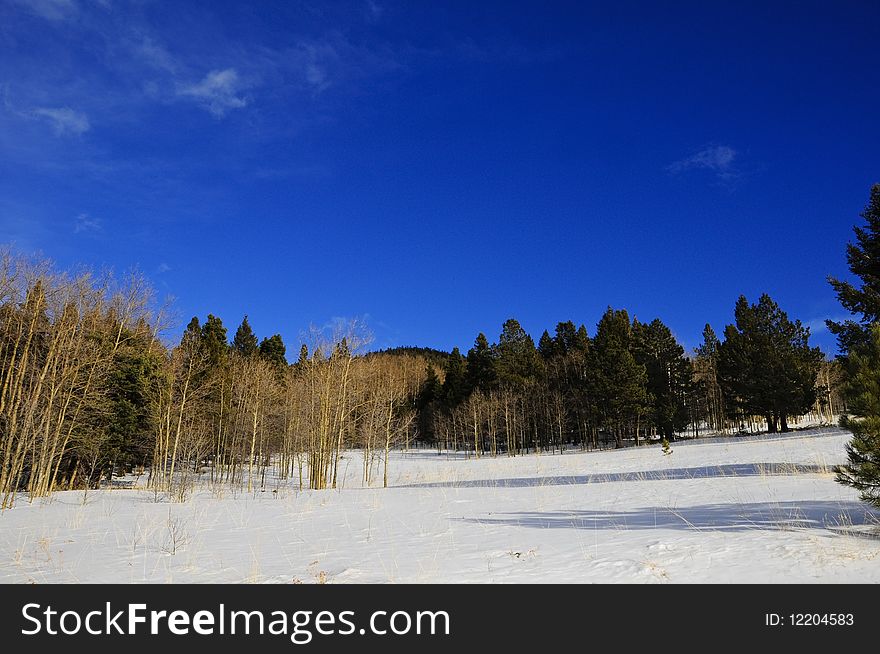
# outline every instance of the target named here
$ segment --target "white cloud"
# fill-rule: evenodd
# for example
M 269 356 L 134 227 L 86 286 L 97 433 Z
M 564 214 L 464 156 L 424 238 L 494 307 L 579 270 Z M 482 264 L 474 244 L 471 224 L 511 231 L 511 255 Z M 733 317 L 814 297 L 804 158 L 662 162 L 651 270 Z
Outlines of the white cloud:
M 165 262 L 161 262 L 157 268 L 157 273 L 159 274 L 163 274 L 168 272 L 172 270 L 171 266 Z
M 61 136 L 68 134 L 79 136 L 90 129 L 90 124 L 88 118 L 84 113 L 75 111 L 67 107 L 59 108 L 47 108 L 45 107 L 32 110 L 32 114 L 37 117 L 47 119 L 51 125 L 56 135 Z
M 90 217 L 88 213 L 81 213 L 75 218 L 74 233 L 93 233 L 103 231 L 102 225 L 100 220 L 95 218 Z
M 78 11 L 78 7 L 74 0 L 12 0 L 17 4 L 24 6 L 32 13 L 51 21 L 60 21 L 65 20 L 75 15 Z
M 804 326 L 809 328 L 812 335 L 822 334 L 828 331 L 828 329 L 825 321 L 828 320 L 839 323 L 849 320 L 853 320 L 853 316 L 848 314 L 839 314 L 837 315 L 829 316 L 810 319 L 803 324 Z
M 152 67 L 164 71 L 171 73 L 175 73 L 177 69 L 177 65 L 172 56 L 162 44 L 157 42 L 149 37 L 144 37 L 132 44 L 132 50 L 140 59 Z
M 197 83 L 184 86 L 178 90 L 178 95 L 192 98 L 202 104 L 214 115 L 219 118 L 224 116 L 227 110 L 241 108 L 247 106 L 247 99 L 239 94 L 243 86 L 235 69 L 230 68 L 223 70 L 214 70 L 209 72 L 203 80 Z
M 733 164 L 738 155 L 736 150 L 728 146 L 718 145 L 706 147 L 690 156 L 670 164 L 667 168 L 669 172 L 676 174 L 691 170 L 699 169 L 711 171 L 721 179 L 728 180 L 738 176 Z

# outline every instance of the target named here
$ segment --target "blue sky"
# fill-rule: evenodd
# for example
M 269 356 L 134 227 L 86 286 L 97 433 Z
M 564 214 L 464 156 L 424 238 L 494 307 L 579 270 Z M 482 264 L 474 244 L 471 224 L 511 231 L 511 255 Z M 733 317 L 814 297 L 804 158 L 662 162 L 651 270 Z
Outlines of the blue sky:
M 372 0 L 345 2 L 163 2 L 147 0 L 0 0 L 0 241 L 45 254 L 66 267 L 81 263 L 123 271 L 135 265 L 150 276 L 160 295 L 174 295 L 181 322 L 214 312 L 233 330 L 246 312 L 260 337 L 280 331 L 293 354 L 304 329 L 362 315 L 375 333 L 375 346 L 412 345 L 468 349 L 479 330 L 495 339 L 505 318 L 516 316 L 535 337 L 561 320 L 583 321 L 591 332 L 606 305 L 626 308 L 641 319 L 662 318 L 689 349 L 697 344 L 706 321 L 721 332 L 739 295 L 771 294 L 789 314 L 815 326 L 814 342 L 834 350 L 820 320 L 842 314 L 825 276 L 845 276 L 844 247 L 880 173 L 877 123 L 880 4 L 868 2 L 421 3 Z

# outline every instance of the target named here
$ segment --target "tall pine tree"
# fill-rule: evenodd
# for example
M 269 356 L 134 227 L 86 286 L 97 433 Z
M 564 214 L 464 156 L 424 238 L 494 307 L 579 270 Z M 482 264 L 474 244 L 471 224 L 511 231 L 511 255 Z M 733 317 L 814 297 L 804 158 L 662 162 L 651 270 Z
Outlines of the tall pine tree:
M 540 360 L 533 339 L 525 331 L 517 320 L 511 318 L 504 322 L 497 347 L 497 370 L 499 381 L 502 386 L 510 388 L 522 388 L 531 380 L 535 378 L 540 369 Z
M 633 348 L 636 360 L 645 367 L 647 375 L 647 389 L 653 399 L 652 417 L 660 433 L 668 440 L 674 440 L 675 433 L 685 428 L 689 421 L 687 400 L 692 388 L 693 378 L 691 365 L 685 354 L 683 347 L 678 343 L 669 328 L 658 319 L 646 324 L 633 322 Z
M 627 312 L 623 310 L 616 311 L 609 307 L 597 326 L 596 336 L 593 340 L 594 362 L 595 366 L 593 383 L 596 402 L 602 426 L 613 434 L 617 447 L 622 447 L 625 434 L 638 432 L 642 416 L 648 411 L 650 398 L 647 389 L 647 375 L 644 365 L 637 362 L 631 351 L 632 329 Z
M 880 324 L 875 323 L 868 331 L 869 338 L 867 342 L 862 341 L 859 347 L 849 354 L 850 376 L 846 386 L 851 417 L 843 416 L 840 425 L 853 433 L 853 438 L 846 446 L 848 464 L 837 468 L 837 481 L 858 490 L 862 500 L 880 507 Z
M 695 382 L 702 397 L 703 415 L 710 428 L 719 431 L 723 429 L 725 424 L 725 414 L 723 398 L 718 376 L 718 357 L 720 342 L 711 325 L 707 323 L 703 329 L 703 343 L 695 349 L 694 372 Z
M 860 345 L 869 343 L 869 333 L 870 325 L 880 321 L 880 183 L 872 185 L 868 204 L 860 215 L 867 223 L 853 228 L 857 242 L 847 244 L 846 255 L 849 270 L 862 281 L 859 287 L 847 281 L 829 277 L 829 281 L 836 292 L 839 301 L 844 308 L 855 316 L 856 320 L 847 320 L 842 322 L 826 321 L 829 331 L 837 336 L 840 350 L 844 355 Z
M 245 315 L 235 334 L 232 345 L 233 350 L 243 357 L 249 357 L 258 353 L 258 340 L 249 323 L 247 315 Z
M 756 304 L 750 306 L 744 296 L 740 296 L 735 307 L 735 325 L 728 325 L 725 331 L 725 340 L 719 348 L 718 369 L 722 388 L 728 405 L 739 408 L 745 415 L 763 415 L 771 432 L 777 431 L 777 424 L 784 431 L 788 431 L 787 416 L 804 414 L 816 400 L 816 380 L 823 355 L 820 349 L 809 346 L 809 328 L 803 326 L 799 320 L 790 321 L 787 314 L 765 293 Z
M 485 335 L 481 332 L 477 336 L 474 346 L 467 353 L 467 375 L 469 387 L 473 389 L 478 389 L 486 392 L 495 387 L 497 381 L 496 360 L 495 352 L 488 342 Z
M 449 356 L 444 367 L 445 375 L 441 390 L 442 399 L 445 405 L 449 408 L 453 408 L 457 406 L 466 399 L 470 391 L 467 380 L 467 371 L 465 359 L 461 354 L 459 349 L 455 347 Z
M 854 227 L 856 242 L 847 245 L 846 256 L 849 269 L 861 282 L 860 286 L 833 278 L 829 279 L 843 307 L 857 318 L 839 323 L 827 321 L 828 329 L 837 336 L 848 379 L 845 388 L 852 417 L 842 416 L 840 425 L 853 432 L 853 438 L 846 446 L 848 464 L 837 469 L 837 481 L 857 489 L 863 500 L 880 507 L 880 183 L 871 187 L 869 202 L 861 215 L 867 224 Z
M 278 367 L 283 368 L 288 365 L 286 358 L 286 348 L 279 333 L 263 339 L 259 346 L 259 353 L 260 357 Z

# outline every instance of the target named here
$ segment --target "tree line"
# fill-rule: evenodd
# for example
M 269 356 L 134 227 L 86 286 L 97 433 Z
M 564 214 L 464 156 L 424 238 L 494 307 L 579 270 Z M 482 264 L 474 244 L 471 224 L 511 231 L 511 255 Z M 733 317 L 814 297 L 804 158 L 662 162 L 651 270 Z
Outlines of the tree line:
M 269 475 L 312 489 L 339 487 L 354 460 L 364 484 L 388 483 L 388 455 L 392 448 L 418 446 L 467 451 L 477 456 L 638 445 L 646 441 L 721 432 L 788 431 L 791 419 L 809 413 L 828 423 L 843 414 L 842 424 L 855 434 L 848 448 L 849 464 L 838 469 L 838 480 L 857 488 L 868 501 L 880 502 L 880 227 L 880 185 L 875 185 L 846 259 L 860 285 L 831 278 L 840 301 L 855 319 L 827 325 L 838 337 L 841 355 L 831 362 L 810 342 L 809 328 L 788 316 L 769 295 L 735 301 L 732 322 L 718 335 L 706 324 L 701 344 L 689 355 L 661 319 L 641 322 L 622 309 L 607 308 L 592 332 L 572 321 L 561 322 L 534 341 L 515 318 L 506 320 L 495 343 L 480 332 L 466 354 L 413 347 L 369 352 L 369 333 L 357 323 L 308 334 L 292 363 L 279 333 L 258 340 L 245 316 L 231 338 L 220 317 L 192 318 L 177 343 L 163 342 L 167 312 L 159 309 L 144 277 L 133 274 L 121 280 L 85 272 L 58 272 L 49 262 L 0 251 L 0 506 L 9 507 L 21 492 L 34 499 L 60 489 L 93 488 L 121 473 L 142 473 L 155 493 L 182 500 L 201 476 L 215 489 L 265 490 Z
M 62 489 L 92 488 L 115 475 L 137 472 L 156 493 L 182 500 L 200 475 L 213 486 L 252 491 L 266 486 L 267 472 L 315 489 L 338 486 L 344 449 L 357 447 L 363 452 L 362 475 L 365 485 L 380 476 L 387 486 L 387 462 L 390 449 L 415 437 L 413 400 L 423 381 L 426 358 L 416 353 L 363 356 L 368 340 L 356 323 L 329 333 L 314 330 L 293 364 L 288 364 L 285 344 L 278 333 L 258 341 L 245 316 L 231 340 L 221 319 L 210 314 L 204 323 L 193 317 L 177 343 L 169 346 L 160 339 L 167 313 L 156 309 L 152 291 L 141 276 L 133 275 L 118 282 L 108 275 L 57 272 L 47 261 L 18 256 L 8 250 L 0 252 L 0 506 L 7 509 L 21 492 L 34 499 Z
M 442 449 L 469 449 L 477 455 L 503 452 L 512 455 L 530 451 L 561 451 L 568 447 L 593 448 L 641 443 L 647 439 L 699 435 L 700 429 L 732 432 L 756 429 L 759 418 L 770 432 L 789 431 L 788 419 L 812 411 L 829 422 L 844 408 L 838 393 L 840 374 L 837 364 L 827 361 L 819 348 L 809 346 L 809 329 L 796 320 L 792 321 L 766 293 L 753 305 L 741 296 L 734 307 L 735 322 L 725 328 L 722 342 L 709 324 L 704 327 L 703 342 L 690 357 L 661 319 L 641 322 L 623 310 L 607 308 L 591 337 L 586 327 L 569 321 L 557 323 L 553 335 L 545 330 L 536 345 L 515 318 L 504 322 L 498 341 L 492 345 L 481 332 L 466 355 L 454 348 L 439 372 L 430 367 L 417 403 L 420 438 Z

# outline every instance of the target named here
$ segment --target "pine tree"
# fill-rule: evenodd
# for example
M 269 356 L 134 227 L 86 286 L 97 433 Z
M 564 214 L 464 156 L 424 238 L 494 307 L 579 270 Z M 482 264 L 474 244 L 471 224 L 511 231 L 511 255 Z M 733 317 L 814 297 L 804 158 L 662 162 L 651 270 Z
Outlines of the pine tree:
M 497 347 L 497 369 L 499 381 L 503 387 L 512 388 L 522 388 L 531 380 L 536 377 L 540 369 L 540 362 L 533 339 L 525 331 L 517 320 L 511 318 L 504 322 Z
M 198 317 L 194 316 L 188 324 L 186 328 L 182 337 L 182 340 L 188 338 L 196 339 L 201 340 L 201 326 Z
M 637 434 L 640 427 L 640 418 L 648 411 L 650 398 L 647 389 L 647 374 L 644 366 L 636 361 L 631 351 L 632 329 L 627 312 L 623 310 L 615 311 L 609 307 L 598 324 L 593 344 L 595 365 L 593 383 L 597 406 L 603 426 L 614 434 L 617 446 L 622 447 L 624 433 L 631 428 Z
M 249 323 L 247 315 L 245 315 L 235 334 L 232 346 L 234 351 L 244 357 L 249 357 L 258 353 L 258 340 Z
M 201 335 L 203 344 L 208 354 L 210 367 L 216 369 L 222 367 L 225 363 L 229 347 L 227 341 L 227 331 L 223 324 L 221 319 L 211 314 L 209 314 L 205 323 L 201 329 Z
M 581 329 L 576 328 L 572 321 L 560 322 L 556 325 L 553 342 L 557 353 L 563 356 L 568 354 L 579 347 L 583 347 L 583 339 L 586 335 L 586 329 L 582 324 Z
M 467 380 L 467 372 L 465 360 L 456 346 L 448 358 L 444 368 L 445 374 L 444 380 L 441 391 L 442 398 L 446 406 L 453 409 L 468 397 L 470 391 Z
M 280 368 L 285 368 L 288 364 L 286 357 L 286 348 L 279 333 L 262 340 L 259 346 L 259 354 L 261 358 Z
M 868 330 L 869 340 L 850 352 L 849 359 L 850 377 L 845 388 L 852 417 L 842 416 L 840 425 L 853 433 L 853 438 L 846 446 L 848 464 L 837 468 L 837 481 L 858 490 L 862 500 L 880 507 L 880 325 L 875 323 Z
M 724 403 L 718 376 L 718 357 L 720 342 L 711 326 L 707 322 L 703 331 L 703 343 L 695 349 L 694 374 L 696 383 L 704 397 L 706 418 L 709 426 L 717 430 L 724 429 Z
M 299 356 L 296 364 L 299 368 L 303 368 L 306 364 L 308 362 L 309 356 L 308 346 L 306 344 L 302 344 L 299 352 Z
M 426 366 L 426 376 L 418 395 L 416 399 L 417 421 L 422 440 L 428 443 L 436 441 L 433 424 L 434 420 L 434 413 L 441 396 L 442 386 L 434 366 L 429 363 Z
M 676 431 L 681 431 L 689 422 L 687 399 L 692 387 L 693 379 L 690 361 L 686 357 L 683 348 L 676 340 L 669 328 L 658 319 L 646 324 L 633 321 L 633 349 L 636 361 L 645 366 L 647 377 L 647 389 L 653 400 L 652 416 L 657 427 L 666 439 L 674 440 Z
M 496 360 L 495 353 L 484 335 L 481 331 L 477 336 L 474 346 L 467 353 L 467 374 L 468 384 L 471 389 L 478 389 L 485 392 L 495 387 L 497 381 Z
M 788 431 L 787 419 L 788 415 L 801 415 L 811 407 L 817 397 L 815 384 L 823 354 L 820 349 L 809 347 L 809 328 L 804 327 L 799 320 L 793 322 L 768 295 L 763 294 L 757 304 L 749 305 L 745 297 L 740 295 L 735 308 L 735 325 L 728 325 L 725 331 L 725 340 L 719 348 L 718 367 L 721 385 L 727 402 L 731 407 L 737 407 L 746 415 L 761 415 L 765 417 L 770 432 L 777 432 L 777 422 L 783 431 Z
M 836 292 L 838 299 L 842 306 L 858 318 L 838 323 L 830 320 L 825 321 L 829 331 L 837 336 L 839 347 L 844 356 L 852 350 L 862 344 L 868 344 L 870 325 L 880 321 L 880 183 L 872 185 L 868 204 L 860 215 L 866 221 L 866 225 L 853 227 L 857 242 L 847 244 L 846 255 L 849 270 L 861 280 L 861 286 L 857 287 L 849 282 L 829 277 L 829 281 Z
M 544 330 L 539 340 L 537 351 L 543 360 L 548 361 L 552 359 L 556 353 L 556 349 L 554 341 L 550 336 L 548 331 Z

